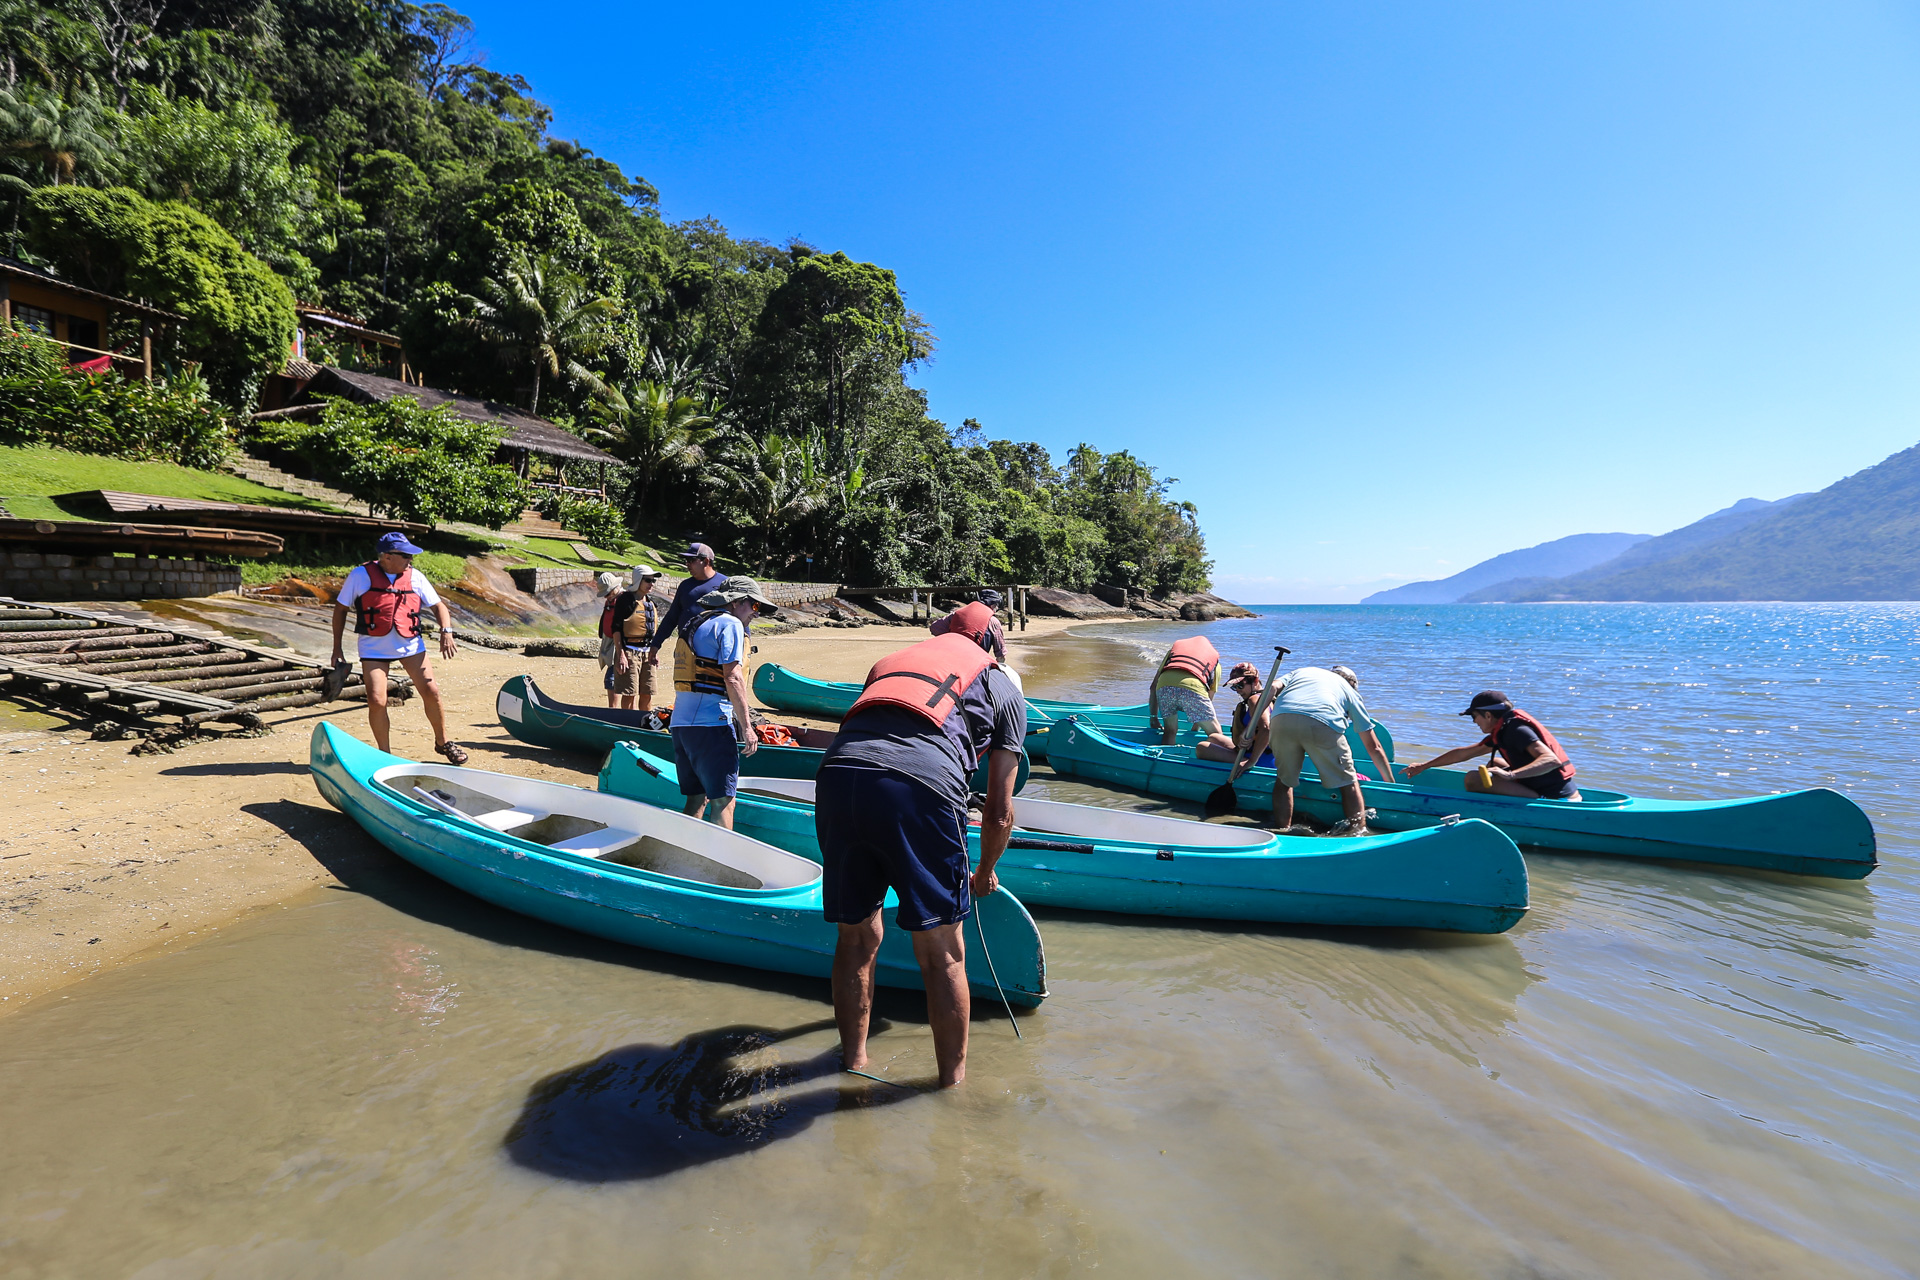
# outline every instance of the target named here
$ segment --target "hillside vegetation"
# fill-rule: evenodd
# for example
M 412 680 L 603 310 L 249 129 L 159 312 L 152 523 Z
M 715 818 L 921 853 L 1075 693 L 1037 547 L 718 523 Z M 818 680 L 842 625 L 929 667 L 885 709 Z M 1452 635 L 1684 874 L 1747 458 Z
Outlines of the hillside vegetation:
M 615 495 L 629 533 L 695 535 L 762 570 L 864 583 L 1014 580 L 1083 588 L 1097 581 L 1161 592 L 1204 588 L 1210 563 L 1194 506 L 1175 501 L 1149 461 L 1082 443 L 1058 461 L 1042 446 L 936 420 L 908 376 L 935 351 L 935 334 L 889 269 L 828 247 L 737 238 L 716 220 L 668 221 L 652 184 L 552 131 L 552 115 L 523 77 L 479 63 L 473 23 L 447 6 L 385 0 L 0 0 L 0 246 L 90 288 L 146 299 L 183 317 L 162 335 L 161 360 L 173 378 L 200 377 L 232 409 L 250 410 L 262 378 L 284 360 L 295 331 L 295 299 L 354 315 L 405 338 L 412 366 L 433 386 L 517 404 L 600 444 L 623 460 Z M 360 356 L 313 333 L 308 358 L 351 366 Z M 53 427 L 32 438 L 66 443 Z

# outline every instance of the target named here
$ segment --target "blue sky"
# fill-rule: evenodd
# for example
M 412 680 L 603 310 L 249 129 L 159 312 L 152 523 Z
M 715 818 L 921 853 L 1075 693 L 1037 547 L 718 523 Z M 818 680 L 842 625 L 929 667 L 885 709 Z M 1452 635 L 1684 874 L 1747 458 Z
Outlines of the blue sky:
M 944 421 L 978 418 L 992 436 L 1135 450 L 1199 505 L 1222 592 L 1248 602 L 1339 601 L 1573 532 L 1664 532 L 1732 502 L 1819 488 L 1920 440 L 1920 9 L 1893 3 L 1554 2 L 998 5 L 520 4 L 465 3 L 490 66 L 526 75 L 556 114 L 554 127 L 658 185 L 668 218 L 714 216 L 739 235 L 806 241 L 890 267 L 941 339 L 938 357 L 916 376 Z

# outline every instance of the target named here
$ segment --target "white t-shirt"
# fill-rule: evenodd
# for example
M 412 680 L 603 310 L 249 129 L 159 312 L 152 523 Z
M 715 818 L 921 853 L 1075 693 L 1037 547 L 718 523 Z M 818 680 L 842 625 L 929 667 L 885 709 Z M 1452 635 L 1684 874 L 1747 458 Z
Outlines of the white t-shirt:
M 395 630 L 383 636 L 355 635 L 359 659 L 393 660 L 427 652 L 424 634 L 407 640 Z M 365 565 L 354 567 L 347 577 L 337 598 L 338 603 L 352 610 L 358 598 L 370 588 L 370 579 Z M 422 620 L 441 602 L 436 589 L 416 567 L 412 572 L 412 589 L 420 596 Z

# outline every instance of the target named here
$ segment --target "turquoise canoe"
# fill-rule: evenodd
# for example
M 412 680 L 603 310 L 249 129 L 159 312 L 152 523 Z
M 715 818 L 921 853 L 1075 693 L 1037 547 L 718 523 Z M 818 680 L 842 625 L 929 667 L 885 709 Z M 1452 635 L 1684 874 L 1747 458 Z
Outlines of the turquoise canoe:
M 1452 816 L 1484 819 L 1521 844 L 1550 850 L 1690 861 L 1848 879 L 1867 876 L 1877 865 L 1875 835 L 1867 817 L 1851 800 L 1829 789 L 1814 789 L 1755 797 L 1707 801 L 1645 799 L 1583 786 L 1581 801 L 1533 800 L 1467 792 L 1462 772 L 1429 769 L 1414 783 L 1362 781 L 1375 828 L 1392 831 L 1431 827 Z M 1055 772 L 1117 784 L 1156 795 L 1202 800 L 1225 781 L 1229 766 L 1195 759 L 1191 747 L 1128 744 L 1078 720 L 1067 720 L 1052 728 L 1048 756 Z M 1309 766 L 1294 794 L 1297 809 L 1328 822 L 1342 816 L 1338 795 L 1319 783 Z M 1271 809 L 1272 768 L 1248 769 L 1235 784 L 1241 806 L 1251 812 Z
M 431 875 L 497 906 L 576 931 L 652 950 L 758 969 L 829 978 L 838 931 L 822 915 L 820 870 L 815 863 L 754 839 L 671 811 L 582 788 L 442 764 L 416 763 L 378 751 L 325 721 L 312 732 L 309 765 L 321 794 L 387 848 Z M 966 965 L 974 996 L 1033 1007 L 1046 997 L 1044 956 L 1037 928 L 1025 908 L 1004 889 L 978 905 L 971 928 Z M 909 934 L 890 928 L 881 946 L 875 978 L 884 986 L 923 989 Z
M 850 710 L 863 687 L 856 683 L 822 681 L 803 676 L 776 663 L 763 663 L 754 669 L 751 688 L 755 697 L 763 706 L 790 714 L 842 719 Z M 1044 758 L 1045 736 L 1054 719 L 1052 714 L 1041 709 L 1028 699 L 1028 732 L 1025 745 L 1028 756 L 1034 759 Z
M 773 663 L 766 663 L 754 670 L 753 693 L 764 706 L 794 714 L 843 718 L 862 688 L 859 684 L 814 680 Z M 1149 741 L 1147 703 L 1114 706 L 1033 698 L 1027 700 L 1029 724 L 1026 752 L 1033 759 L 1046 759 L 1048 734 L 1055 723 L 1071 716 L 1128 741 Z M 1393 737 L 1384 725 L 1375 724 L 1377 735 L 1389 761 L 1395 760 Z M 1358 758 L 1365 758 L 1365 750 L 1356 733 L 1348 735 Z M 1183 725 L 1184 741 L 1194 740 Z
M 496 695 L 496 711 L 501 724 L 514 737 L 529 744 L 601 757 L 620 742 L 637 742 L 654 755 L 671 760 L 674 750 L 669 732 L 642 728 L 640 712 L 560 703 L 547 699 L 529 675 L 509 678 Z M 827 730 L 794 728 L 793 733 L 803 745 L 795 747 L 761 745 L 752 756 L 740 759 L 741 776 L 796 778 L 811 778 L 817 773 L 824 750 L 836 736 Z M 1016 791 L 1024 787 L 1031 772 L 1031 760 L 1023 754 L 1016 777 Z M 984 790 L 986 783 L 984 762 L 972 780 L 975 790 Z
M 1464 821 L 1419 831 L 1350 839 L 1279 837 L 1258 829 L 1022 797 L 1015 804 L 1016 832 L 996 868 L 1004 886 L 1029 903 L 1139 915 L 1322 925 L 1409 927 L 1495 934 L 1513 927 L 1528 909 L 1528 880 L 1524 860 L 1512 840 L 1485 822 Z M 736 829 L 803 857 L 818 860 L 811 780 L 745 779 L 735 809 Z M 670 762 L 649 756 L 632 743 L 613 748 L 600 774 L 599 788 L 608 793 L 672 808 L 680 801 Z M 979 859 L 978 827 L 968 833 L 975 862 Z

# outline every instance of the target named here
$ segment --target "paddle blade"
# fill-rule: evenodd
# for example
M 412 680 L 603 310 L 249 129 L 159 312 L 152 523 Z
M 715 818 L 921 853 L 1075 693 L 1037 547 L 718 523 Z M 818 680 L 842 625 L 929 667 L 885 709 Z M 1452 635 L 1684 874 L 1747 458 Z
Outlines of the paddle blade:
M 1219 816 L 1231 811 L 1237 807 L 1237 792 L 1233 783 L 1229 782 L 1222 785 L 1209 794 L 1204 804 L 1204 812 L 1207 817 Z

